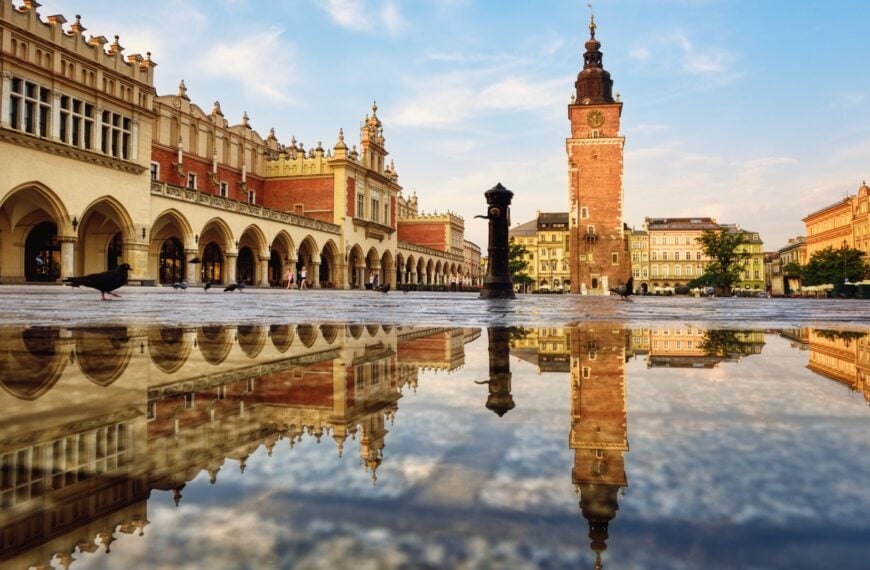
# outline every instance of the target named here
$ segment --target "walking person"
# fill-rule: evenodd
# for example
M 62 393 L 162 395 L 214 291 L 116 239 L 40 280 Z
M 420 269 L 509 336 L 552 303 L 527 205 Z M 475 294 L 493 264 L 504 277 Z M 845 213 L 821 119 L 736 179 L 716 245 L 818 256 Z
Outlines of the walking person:
M 287 282 L 286 289 L 292 289 L 295 283 L 295 273 L 291 265 L 287 270 L 285 277 Z
M 374 272 L 370 272 L 369 278 L 368 289 L 370 290 L 374 290 L 375 288 L 375 274 Z
M 299 289 L 308 289 L 307 280 L 307 269 L 304 265 L 300 270 L 299 279 Z

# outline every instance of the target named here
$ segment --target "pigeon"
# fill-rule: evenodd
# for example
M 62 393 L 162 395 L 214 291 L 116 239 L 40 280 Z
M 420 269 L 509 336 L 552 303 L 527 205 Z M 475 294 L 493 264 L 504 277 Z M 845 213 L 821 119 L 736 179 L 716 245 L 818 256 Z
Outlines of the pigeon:
M 203 287 L 204 291 L 208 291 L 211 288 L 212 284 L 210 280 L 207 280 L 203 285 Z
M 173 289 L 178 290 L 178 289 L 185 290 L 189 287 L 188 286 L 187 282 L 183 281 L 181 282 L 176 282 L 172 284 Z
M 379 287 L 378 288 L 379 291 L 385 294 L 389 292 L 391 287 L 389 283 L 386 284 Z
M 243 282 L 236 282 L 228 285 L 224 288 L 224 292 L 230 292 L 238 290 L 240 293 L 247 285 Z
M 615 288 L 609 288 L 610 292 L 614 293 L 620 296 L 623 300 L 630 301 L 629 296 L 633 294 L 633 277 L 629 277 L 628 281 L 626 283 Z
M 105 294 L 107 293 L 115 297 L 121 297 L 113 291 L 128 283 L 128 274 L 131 268 L 129 264 L 123 263 L 113 270 L 104 272 L 91 274 L 79 277 L 67 277 L 62 281 L 73 287 L 77 287 L 84 286 L 96 289 L 101 292 L 101 300 L 107 300 Z

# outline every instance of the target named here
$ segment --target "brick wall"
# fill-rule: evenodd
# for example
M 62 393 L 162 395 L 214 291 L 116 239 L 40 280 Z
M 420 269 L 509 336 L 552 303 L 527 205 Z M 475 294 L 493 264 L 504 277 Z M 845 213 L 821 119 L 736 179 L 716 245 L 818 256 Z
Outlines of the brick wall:
M 179 176 L 173 164 L 177 161 L 177 151 L 172 151 L 161 147 L 153 146 L 151 160 L 159 164 L 159 180 L 171 184 L 187 187 L 187 173 L 195 173 L 197 177 L 197 189 L 202 192 L 215 195 L 219 195 L 219 184 L 211 183 L 212 162 L 201 158 L 183 154 L 182 169 L 183 176 Z M 241 190 L 241 171 L 218 164 L 217 174 L 218 182 L 226 182 L 228 186 L 228 198 L 240 201 L 247 202 L 247 194 Z M 247 187 L 256 193 L 256 200 L 259 205 L 263 203 L 264 180 L 259 177 L 247 175 Z
M 405 223 L 400 221 L 398 224 L 398 240 L 405 241 L 417 245 L 423 246 L 442 251 L 448 251 L 447 234 L 447 224 L 442 222 L 424 223 L 426 222 Z
M 356 200 L 355 183 L 355 179 L 351 178 L 347 178 L 347 216 L 352 218 L 356 216 Z
M 263 206 L 293 212 L 297 204 L 304 205 L 304 216 L 331 223 L 334 223 L 334 193 L 333 174 L 315 177 L 286 179 L 268 179 L 265 184 L 265 200 L 261 202 Z

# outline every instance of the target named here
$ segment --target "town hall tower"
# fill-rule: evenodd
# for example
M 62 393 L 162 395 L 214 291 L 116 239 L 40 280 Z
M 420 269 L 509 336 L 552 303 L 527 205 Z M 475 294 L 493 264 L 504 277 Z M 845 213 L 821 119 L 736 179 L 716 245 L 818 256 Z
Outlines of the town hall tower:
M 610 288 L 625 282 L 629 278 L 630 267 L 623 227 L 623 203 L 622 180 L 624 138 L 620 134 L 621 102 L 613 97 L 612 88 L 613 82 L 608 71 L 603 68 L 601 44 L 595 37 L 596 27 L 593 16 L 589 24 L 590 38 L 585 44 L 584 65 L 575 82 L 576 91 L 567 110 L 571 124 L 571 136 L 566 142 L 569 171 L 569 256 L 571 279 L 571 291 L 575 293 L 606 294 Z

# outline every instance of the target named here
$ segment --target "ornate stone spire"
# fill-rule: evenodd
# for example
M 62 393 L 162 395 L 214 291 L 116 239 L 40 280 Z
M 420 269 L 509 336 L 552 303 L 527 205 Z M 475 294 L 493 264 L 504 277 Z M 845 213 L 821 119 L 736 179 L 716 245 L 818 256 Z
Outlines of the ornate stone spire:
M 213 106 L 212 115 L 215 116 L 223 116 L 220 103 L 219 101 L 215 101 Z
M 575 82 L 577 104 L 604 103 L 610 103 L 614 102 L 612 91 L 613 82 L 609 73 L 603 67 L 603 55 L 600 50 L 601 44 L 595 37 L 596 26 L 593 13 L 590 17 L 589 29 L 591 38 L 585 43 L 584 65 Z

